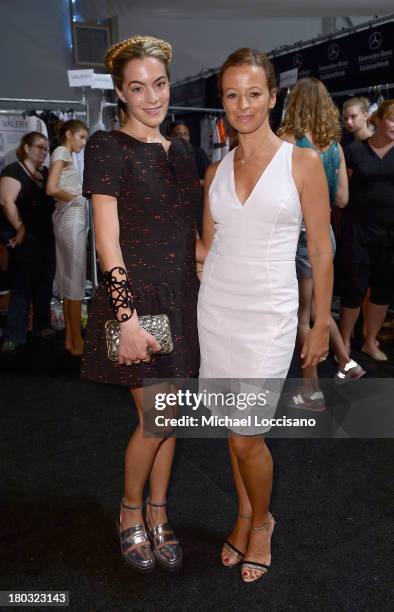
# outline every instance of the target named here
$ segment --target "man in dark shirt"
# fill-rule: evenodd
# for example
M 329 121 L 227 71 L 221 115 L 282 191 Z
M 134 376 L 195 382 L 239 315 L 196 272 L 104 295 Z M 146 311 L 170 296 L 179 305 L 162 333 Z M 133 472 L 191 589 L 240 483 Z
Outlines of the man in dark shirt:
M 202 148 L 191 145 L 194 152 L 196 163 L 197 172 L 200 180 L 200 184 L 203 189 L 204 184 L 204 178 L 206 170 L 211 163 L 206 153 Z M 190 144 L 190 131 L 188 126 L 182 121 L 171 123 L 170 128 L 170 138 L 181 138 Z M 198 209 L 196 222 L 199 235 L 202 235 L 203 198 L 203 193 L 202 191 L 201 200 L 201 204 Z

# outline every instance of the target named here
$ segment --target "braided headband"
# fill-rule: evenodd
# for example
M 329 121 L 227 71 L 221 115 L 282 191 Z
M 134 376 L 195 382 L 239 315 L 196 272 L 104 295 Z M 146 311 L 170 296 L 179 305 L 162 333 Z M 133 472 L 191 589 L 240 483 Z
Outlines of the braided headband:
M 142 45 L 153 45 L 160 49 L 168 62 L 171 62 L 172 52 L 172 46 L 166 41 L 149 36 L 137 35 L 115 44 L 106 52 L 105 61 L 108 70 L 112 73 L 113 63 L 117 56 L 124 50 L 133 50 L 134 47 L 138 47 Z

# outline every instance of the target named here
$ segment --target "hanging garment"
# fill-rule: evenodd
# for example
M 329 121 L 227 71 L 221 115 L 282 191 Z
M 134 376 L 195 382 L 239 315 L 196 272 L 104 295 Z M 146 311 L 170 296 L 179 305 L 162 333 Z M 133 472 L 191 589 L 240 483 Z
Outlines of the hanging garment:
M 211 162 L 213 161 L 214 146 L 214 142 L 216 129 L 216 117 L 209 116 L 204 118 L 201 122 L 201 128 L 200 126 L 201 134 L 201 147 L 203 148 Z
M 48 134 L 45 123 L 37 116 L 27 116 L 12 114 L 0 116 L 0 169 L 16 161 L 16 151 L 20 143 L 22 137 L 29 132 L 36 131 L 47 138 Z M 44 165 L 48 165 L 49 159 L 44 162 Z

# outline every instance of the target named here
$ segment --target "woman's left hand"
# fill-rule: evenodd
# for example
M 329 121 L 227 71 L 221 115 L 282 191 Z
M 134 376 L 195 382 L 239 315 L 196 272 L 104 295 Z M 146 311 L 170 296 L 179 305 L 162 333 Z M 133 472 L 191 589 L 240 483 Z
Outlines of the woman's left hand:
M 14 237 L 10 238 L 7 244 L 10 248 L 14 248 L 22 243 L 25 237 L 25 228 L 22 222 L 19 226 L 17 231 Z
M 301 354 L 301 358 L 303 361 L 302 368 L 312 367 L 323 361 L 327 358 L 329 350 L 329 325 L 322 326 L 318 324 L 315 324 L 306 337 Z

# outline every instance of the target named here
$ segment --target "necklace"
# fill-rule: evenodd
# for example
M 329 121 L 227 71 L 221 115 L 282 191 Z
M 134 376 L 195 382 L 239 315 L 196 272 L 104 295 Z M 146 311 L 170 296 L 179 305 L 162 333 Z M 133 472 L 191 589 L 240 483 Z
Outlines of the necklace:
M 242 157 L 241 159 L 240 154 L 241 156 L 240 150 L 238 145 L 235 151 L 236 160 L 240 165 L 244 166 L 247 162 L 254 161 L 256 160 L 256 155 L 259 151 L 263 156 L 266 156 L 269 150 L 265 146 L 262 150 L 261 142 L 260 145 L 254 149 L 248 158 Z M 277 150 L 272 153 L 274 156 Z
M 237 160 L 241 165 L 245 165 L 247 161 L 254 158 L 256 153 L 260 147 L 257 147 L 249 157 L 247 160 L 245 157 L 240 158 L 237 154 L 238 160 Z M 236 152 L 238 153 L 239 149 L 237 146 Z
M 38 174 L 32 172 L 26 164 L 22 162 L 19 162 L 22 166 L 26 172 L 38 187 L 43 188 L 44 186 L 43 178 L 41 174 L 37 170 Z

